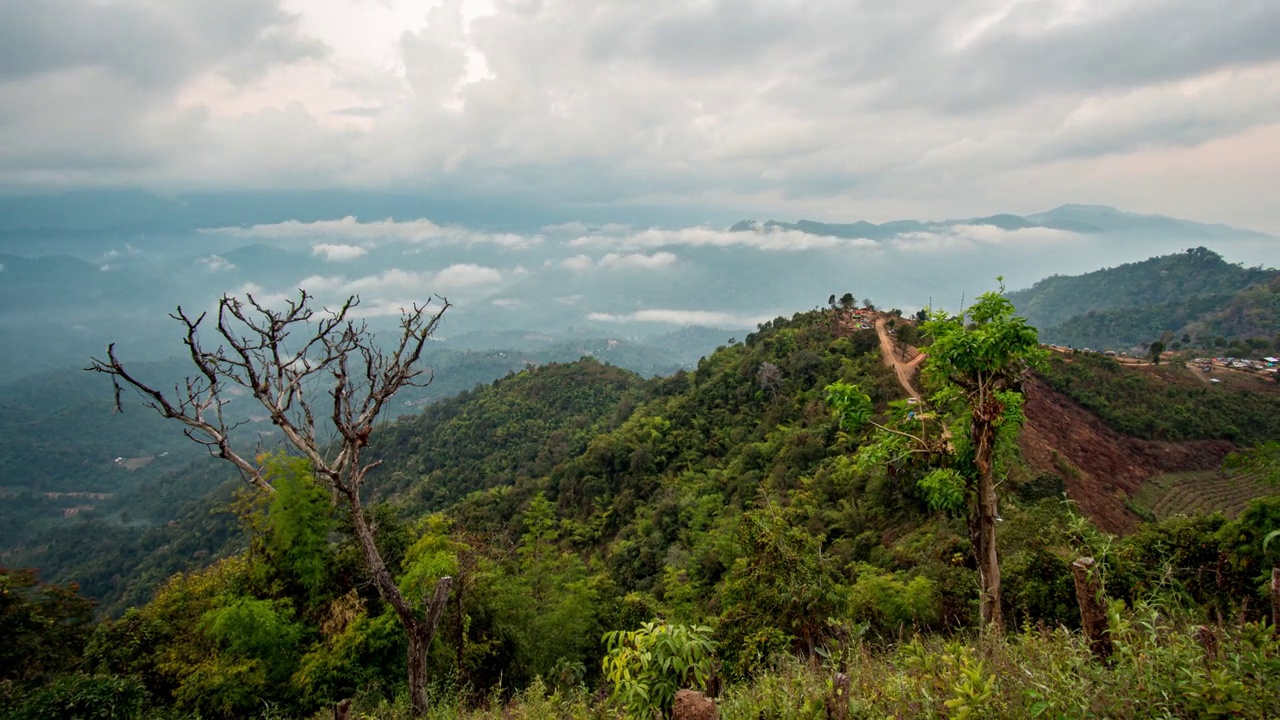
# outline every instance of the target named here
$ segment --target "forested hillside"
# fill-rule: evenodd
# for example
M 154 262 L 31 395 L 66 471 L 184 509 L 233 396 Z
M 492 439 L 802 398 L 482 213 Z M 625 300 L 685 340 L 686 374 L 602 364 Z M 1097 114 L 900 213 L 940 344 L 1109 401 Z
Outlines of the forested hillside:
M 1015 632 L 1007 645 L 971 644 L 980 600 L 966 506 L 937 502 L 947 482 L 904 454 L 866 462 L 888 428 L 924 428 L 945 406 L 909 405 L 876 335 L 832 308 L 775 320 L 702 360 L 694 370 L 651 380 L 590 360 L 527 369 L 377 429 L 372 448 L 383 462 L 369 489 L 377 544 L 408 596 L 425 600 L 441 575 L 455 579 L 428 662 L 439 715 L 637 717 L 670 709 L 670 695 L 621 679 L 628 643 L 675 649 L 688 671 L 634 668 L 636 682 L 719 685 L 724 717 L 825 716 L 831 706 L 850 717 L 957 714 L 1016 717 L 1039 713 L 1141 717 L 1158 704 L 1176 716 L 1199 716 L 1219 687 L 1261 717 L 1280 709 L 1280 697 L 1265 680 L 1280 664 L 1280 643 L 1255 623 L 1268 617 L 1263 573 L 1277 557 L 1260 542 L 1280 517 L 1280 503 L 1263 500 L 1237 517 L 1175 518 L 1118 540 L 1102 536 L 1060 495 L 1074 469 L 1034 470 L 1004 443 L 998 456 L 1003 610 Z M 73 592 L 6 572 L 6 622 L 23 612 L 13 639 L 31 657 L 4 678 L 3 712 L 29 717 L 93 697 L 121 708 L 118 716 L 327 717 L 333 704 L 347 699 L 377 717 L 404 717 L 405 638 L 362 563 L 345 510 L 336 510 L 301 461 L 267 457 L 278 493 L 270 499 L 244 492 L 196 510 L 152 536 L 147 577 L 124 565 L 112 571 L 139 584 L 188 563 L 146 603 L 94 628 Z M 1145 425 L 1134 418 L 1161 411 L 1161 399 L 1141 396 L 1139 410 L 1094 405 L 1108 422 L 1159 438 L 1215 437 L 1216 417 L 1237 424 L 1236 442 L 1268 438 L 1271 404 L 1237 406 L 1188 392 L 1170 413 L 1210 417 L 1211 424 Z M 1104 561 L 1107 595 L 1130 603 L 1115 610 L 1116 663 L 1095 665 L 1082 639 L 1069 562 L 1084 553 Z M 1131 383 L 1123 368 L 1049 365 L 1047 381 L 1085 403 Z M 870 425 L 844 425 L 828 399 L 836 384 L 866 393 Z M 1192 633 L 1197 623 L 1215 615 L 1254 623 L 1220 629 L 1212 659 Z M 56 615 L 70 630 L 43 641 L 39 624 Z M 942 441 L 964 446 L 963 424 Z M 193 550 L 202 532 L 217 548 Z M 1139 633 L 1142 622 L 1163 623 L 1159 632 Z M 622 643 L 608 631 L 637 631 Z
M 136 548 L 153 526 L 177 519 L 177 510 L 208 492 L 207 484 L 180 482 L 184 476 L 208 474 L 206 453 L 183 436 L 181 429 L 130 401 L 124 414 L 115 414 L 110 380 L 75 367 L 35 374 L 21 381 L 0 384 L 0 474 L 9 480 L 0 490 L 0 555 L 57 569 L 51 575 L 60 578 L 96 565 L 91 539 L 78 527 L 81 519 L 93 519 L 97 531 L 112 538 L 111 547 Z M 587 357 L 646 376 L 668 375 L 696 363 L 697 359 L 729 337 L 729 332 L 707 328 L 693 328 L 643 341 L 577 336 L 537 336 L 537 341 L 520 340 L 529 333 L 504 333 L 433 345 L 429 359 L 430 385 L 405 389 L 386 413 L 390 417 L 413 416 L 433 404 L 529 367 Z M 187 358 L 138 365 L 136 372 L 163 387 L 172 387 L 191 372 Z M 237 429 L 243 443 L 270 442 L 274 429 L 261 415 Z M 81 579 L 100 598 L 108 595 L 99 582 Z M 492 342 L 510 342 L 508 349 L 493 349 Z M 58 546 L 56 559 L 49 554 L 51 546 Z M 449 497 L 461 497 L 456 484 Z
M 1225 262 L 1221 256 L 1203 247 L 1077 276 L 1054 276 L 1008 295 L 1020 312 L 1041 330 L 1042 341 L 1056 344 L 1125 350 L 1166 337 L 1185 345 L 1214 346 L 1220 336 L 1226 341 L 1260 338 L 1273 342 L 1280 316 L 1275 299 L 1276 270 L 1242 267 Z M 1229 315 L 1234 321 L 1222 322 Z

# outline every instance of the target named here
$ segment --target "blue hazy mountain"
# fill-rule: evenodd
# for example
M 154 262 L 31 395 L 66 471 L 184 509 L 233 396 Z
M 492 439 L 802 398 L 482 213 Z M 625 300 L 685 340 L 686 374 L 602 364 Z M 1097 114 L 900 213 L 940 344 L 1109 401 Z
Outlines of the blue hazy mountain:
M 901 220 L 877 224 L 864 221 L 843 224 L 801 220 L 795 222 L 742 220 L 731 226 L 731 230 L 740 232 L 751 231 L 792 230 L 809 234 L 852 239 L 886 240 L 906 233 L 945 231 L 964 226 L 989 226 L 1008 231 L 1042 228 L 1092 235 L 1123 233 L 1162 234 L 1186 239 L 1221 240 L 1271 238 L 1264 233 L 1218 224 L 1208 224 L 1156 215 L 1135 214 L 1100 205 L 1066 204 L 1045 212 L 1026 215 L 1000 214 L 982 217 L 936 221 Z

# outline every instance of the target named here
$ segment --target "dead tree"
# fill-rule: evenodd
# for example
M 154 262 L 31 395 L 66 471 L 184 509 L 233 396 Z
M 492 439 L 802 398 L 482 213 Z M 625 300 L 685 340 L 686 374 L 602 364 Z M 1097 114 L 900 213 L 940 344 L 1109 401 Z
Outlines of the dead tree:
M 361 489 L 368 475 L 381 462 L 363 457 L 376 422 L 394 394 L 406 387 L 427 385 L 433 377 L 418 366 L 425 344 L 450 304 L 442 297 L 436 312 L 428 313 L 430 303 L 403 310 L 395 342 L 384 347 L 377 346 L 365 323 L 353 317 L 359 300 L 352 295 L 336 310 L 317 308 L 305 290 L 282 311 L 266 307 L 252 297 L 222 296 L 213 319 L 205 313 L 193 317 L 180 307 L 171 316 L 185 327 L 184 343 L 197 372 L 166 393 L 132 375 L 116 355 L 114 344 L 107 347 L 106 360 L 92 358 L 88 370 L 112 376 L 117 411 L 121 410 L 122 387 L 131 387 L 140 393 L 148 407 L 185 425 L 186 436 L 237 467 L 245 481 L 266 493 L 274 492 L 263 469 L 233 448 L 231 435 L 240 423 L 231 422 L 225 413 L 234 393 L 252 395 L 292 447 L 309 461 L 317 478 L 330 489 L 335 502 L 347 505 L 365 564 L 383 600 L 391 606 L 408 634 L 408 680 L 414 716 L 427 712 L 425 662 L 453 581 L 448 576 L 440 579 L 430 600 L 420 609 L 401 592 L 376 546 L 374 533 L 361 502 Z M 201 340 L 211 319 L 217 347 L 209 351 Z

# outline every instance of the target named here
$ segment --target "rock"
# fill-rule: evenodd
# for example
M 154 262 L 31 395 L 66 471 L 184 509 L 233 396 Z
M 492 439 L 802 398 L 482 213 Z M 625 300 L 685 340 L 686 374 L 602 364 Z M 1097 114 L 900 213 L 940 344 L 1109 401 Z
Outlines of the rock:
M 715 702 L 699 692 L 691 690 L 681 690 L 676 693 L 673 706 L 672 720 L 718 720 L 718 711 Z

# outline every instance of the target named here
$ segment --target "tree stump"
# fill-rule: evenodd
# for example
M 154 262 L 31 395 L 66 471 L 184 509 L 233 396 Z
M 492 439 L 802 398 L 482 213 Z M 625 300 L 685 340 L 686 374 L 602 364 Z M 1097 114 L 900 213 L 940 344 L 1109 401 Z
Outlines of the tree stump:
M 350 720 L 351 716 L 351 699 L 345 699 L 335 704 L 334 709 L 334 720 Z
M 1081 614 L 1082 629 L 1089 642 L 1091 652 L 1097 660 L 1108 661 L 1114 650 L 1110 635 L 1106 604 L 1099 578 L 1094 574 L 1095 560 L 1091 557 L 1082 557 L 1074 561 L 1071 566 L 1077 598 Z
M 1272 622 L 1274 630 L 1280 636 L 1280 567 L 1273 567 L 1270 589 L 1270 595 L 1272 606 Z
M 715 702 L 708 698 L 700 692 L 685 689 L 678 691 L 674 700 L 672 714 L 672 720 L 718 720 L 718 710 Z
M 846 673 L 836 673 L 833 679 L 832 684 L 825 702 L 826 717 L 830 720 L 847 720 L 849 712 L 849 701 L 851 690 L 851 679 Z
M 1195 636 L 1197 640 L 1202 646 L 1205 652 L 1205 657 L 1207 662 L 1211 663 L 1217 660 L 1219 651 L 1219 640 L 1213 627 L 1205 625 L 1200 625 L 1195 632 Z

